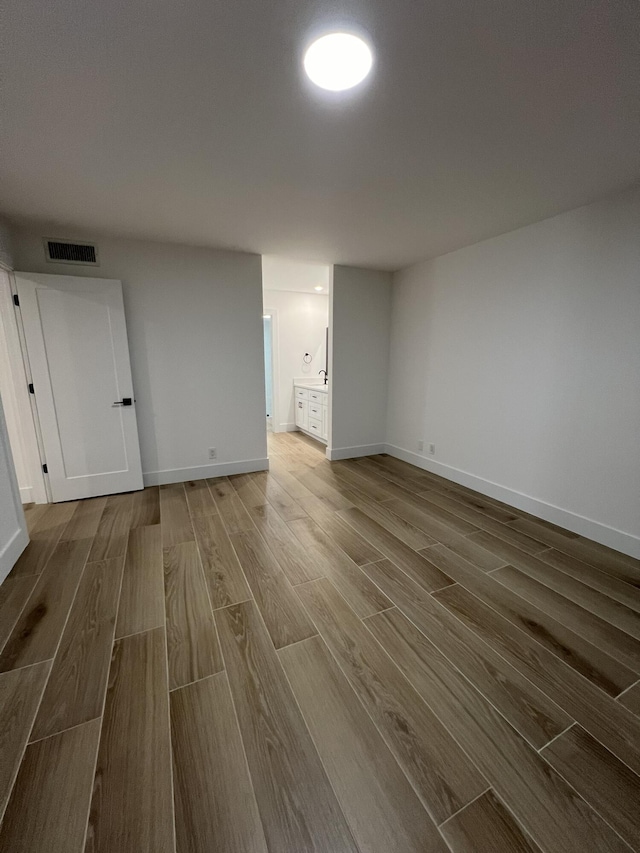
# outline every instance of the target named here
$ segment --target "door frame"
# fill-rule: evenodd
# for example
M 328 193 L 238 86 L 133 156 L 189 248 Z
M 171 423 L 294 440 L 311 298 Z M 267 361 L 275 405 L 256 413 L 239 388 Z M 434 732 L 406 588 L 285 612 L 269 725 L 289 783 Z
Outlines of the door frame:
M 13 532 L 9 531 L 7 540 L 0 542 L 0 584 L 4 581 L 22 553 L 29 543 L 29 536 L 19 491 L 12 451 L 9 441 L 2 405 L 0 403 L 0 465 L 5 471 L 7 476 L 3 479 L 2 484 L 4 514 L 15 524 Z M 8 497 L 11 505 L 6 505 Z
M 278 330 L 278 319 L 277 310 L 264 306 L 262 314 L 271 316 L 272 350 L 271 366 L 272 380 L 272 406 L 273 408 L 272 419 L 273 433 L 281 432 L 280 425 L 279 385 Z
M 34 298 L 36 302 L 31 307 L 37 304 L 37 294 L 26 287 L 22 294 L 18 288 L 17 277 L 24 278 L 24 283 L 34 285 L 43 280 L 42 285 L 46 285 L 48 279 L 67 279 L 69 283 L 84 280 L 89 281 L 88 291 L 94 284 L 100 293 L 109 285 L 117 285 L 117 289 L 106 290 L 108 295 L 116 297 L 116 310 L 122 312 L 122 327 L 110 325 L 120 333 L 125 354 L 119 362 L 125 376 L 129 378 L 126 390 L 133 391 L 132 384 L 133 379 L 131 369 L 124 306 L 122 281 L 98 277 L 68 275 L 52 273 L 36 273 L 13 271 L 13 288 L 25 305 L 16 308 L 16 313 L 20 315 L 21 342 L 24 349 L 24 358 L 28 381 L 33 382 L 33 373 L 30 366 L 30 348 L 27 344 L 27 340 L 22 312 Z M 42 426 L 43 420 L 49 423 L 47 427 L 53 436 L 52 424 L 57 425 L 57 417 L 55 413 L 55 401 L 53 385 L 43 381 L 44 404 L 49 403 L 49 411 L 40 416 L 37 409 L 35 395 L 28 394 L 34 413 L 41 463 L 41 470 L 45 469 L 42 475 L 44 481 L 49 503 L 54 502 L 53 486 L 50 477 L 55 473 L 52 469 L 46 477 L 46 466 L 41 462 L 47 462 L 50 468 L 54 465 L 65 467 L 62 458 L 62 445 L 55 442 L 49 446 L 51 460 L 47 457 Z M 60 502 L 107 494 L 134 491 L 144 488 L 136 413 L 134 407 L 129 416 L 135 418 L 134 429 L 130 423 L 129 438 L 132 427 L 136 439 L 128 442 L 123 426 L 123 433 L 128 461 L 137 458 L 137 465 L 131 466 L 124 472 L 106 472 L 105 476 L 116 473 L 135 475 L 139 467 L 139 485 L 128 484 L 123 490 L 121 482 L 119 488 L 112 491 L 102 491 L 104 483 L 96 493 L 92 488 L 86 495 L 61 495 L 62 489 L 57 486 L 58 496 L 55 501 Z M 40 330 L 31 341 L 31 354 L 36 363 L 40 362 L 38 369 L 48 374 L 49 368 L 47 357 L 41 318 L 36 324 Z M 72 284 L 67 288 L 60 286 L 58 289 L 75 291 Z M 59 481 L 64 485 L 68 484 L 69 479 L 64 477 Z M 126 405 L 132 405 L 130 400 Z M 136 396 L 131 392 L 130 397 Z M 35 331 L 31 328 L 30 334 Z
M 8 408 L 19 425 L 20 435 L 12 440 L 12 445 L 19 440 L 24 466 L 29 478 L 30 495 L 25 503 L 33 502 L 39 504 L 51 502 L 50 492 L 42 468 L 44 455 L 38 415 L 35 397 L 28 392 L 28 385 L 32 381 L 21 316 L 19 308 L 14 302 L 14 298 L 17 294 L 14 271 L 4 264 L 0 264 L 0 268 L 7 273 L 7 279 L 0 277 L 0 321 L 2 325 L 8 358 L 8 366 L 6 377 L 9 393 L 5 401 L 5 416 Z M 21 499 L 26 496 L 21 493 Z

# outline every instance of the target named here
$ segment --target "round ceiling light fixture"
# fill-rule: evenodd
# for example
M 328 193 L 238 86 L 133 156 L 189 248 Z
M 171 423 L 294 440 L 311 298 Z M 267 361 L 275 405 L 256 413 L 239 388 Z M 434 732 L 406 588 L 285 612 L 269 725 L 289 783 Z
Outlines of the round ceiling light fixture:
M 304 67 L 308 77 L 318 86 L 329 91 L 343 91 L 354 87 L 364 80 L 371 70 L 373 62 L 372 51 L 365 41 L 356 35 L 344 32 L 335 32 L 323 36 L 311 43 L 304 56 Z
M 319 292 L 323 291 L 324 288 L 321 286 L 315 286 L 314 289 L 315 291 Z

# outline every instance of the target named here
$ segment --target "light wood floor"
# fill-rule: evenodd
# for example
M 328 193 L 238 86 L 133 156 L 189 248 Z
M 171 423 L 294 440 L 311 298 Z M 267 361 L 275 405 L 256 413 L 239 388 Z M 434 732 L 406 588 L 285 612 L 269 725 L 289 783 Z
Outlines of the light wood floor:
M 329 464 L 319 446 L 297 434 L 270 435 L 271 471 L 147 489 L 143 492 L 28 509 L 32 541 L 0 591 L 0 849 L 4 853 L 347 853 L 547 851 L 551 853 L 640 850 L 640 562 L 387 456 Z

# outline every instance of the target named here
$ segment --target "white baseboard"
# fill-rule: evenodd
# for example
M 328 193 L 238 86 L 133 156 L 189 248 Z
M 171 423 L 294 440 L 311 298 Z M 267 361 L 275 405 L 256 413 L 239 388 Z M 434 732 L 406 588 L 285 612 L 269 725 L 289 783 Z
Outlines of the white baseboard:
M 210 478 L 268 470 L 270 461 L 266 458 L 221 463 L 178 469 L 170 469 L 143 473 L 143 481 L 145 486 L 162 485 L 200 479 Z
M 334 461 L 345 459 L 360 457 L 378 454 L 387 452 L 385 444 L 377 444 L 373 445 L 367 445 L 338 448 L 327 448 L 326 455 L 329 460 Z
M 292 432 L 297 431 L 298 427 L 295 423 L 280 423 L 276 429 L 274 429 L 274 433 L 288 432 Z
M 402 448 L 387 444 L 385 452 L 422 469 L 438 475 L 519 509 L 635 558 L 640 558 L 640 538 L 633 535 L 503 486 L 437 461 L 429 459 Z
M 19 490 L 22 504 L 33 503 L 33 491 L 31 487 L 20 487 Z

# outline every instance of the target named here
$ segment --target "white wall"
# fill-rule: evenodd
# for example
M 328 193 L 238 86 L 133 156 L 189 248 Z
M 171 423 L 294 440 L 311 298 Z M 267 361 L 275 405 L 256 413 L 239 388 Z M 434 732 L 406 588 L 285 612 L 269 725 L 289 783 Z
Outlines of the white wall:
M 263 284 L 266 289 L 273 290 L 293 291 L 309 293 L 313 291 L 315 287 L 322 287 L 328 294 L 331 267 L 327 264 L 300 261 L 271 255 L 262 255 Z
M 619 549 L 640 555 L 640 192 L 635 190 L 420 264 L 396 274 L 394 285 L 387 440 L 395 454 Z M 436 444 L 436 456 L 417 455 L 420 440 Z
M 275 318 L 274 329 L 274 359 L 275 431 L 295 430 L 295 417 L 293 391 L 294 379 L 305 378 L 321 381 L 318 371 L 325 368 L 325 340 L 329 317 L 328 295 L 324 294 L 264 290 L 264 313 L 272 313 Z M 307 352 L 313 357 L 310 365 L 303 362 L 303 356 Z
M 331 459 L 336 459 L 379 452 L 384 449 L 388 375 L 392 275 L 387 272 L 336 265 L 333 270 L 333 280 L 331 288 L 330 392 L 331 396 L 331 425 L 328 454 Z
M 12 231 L 8 223 L 2 218 L 0 218 L 0 265 L 10 269 L 13 269 L 13 256 Z
M 45 233 L 72 239 L 94 239 L 96 235 L 41 228 L 14 232 L 14 260 L 16 268 L 26 271 L 122 279 L 145 483 L 169 482 L 263 468 L 267 465 L 264 407 L 261 262 L 258 255 L 133 240 L 96 238 L 100 257 L 99 268 L 45 263 L 42 238 Z M 208 447 L 217 447 L 217 464 L 208 462 Z

